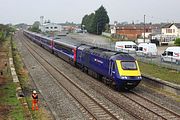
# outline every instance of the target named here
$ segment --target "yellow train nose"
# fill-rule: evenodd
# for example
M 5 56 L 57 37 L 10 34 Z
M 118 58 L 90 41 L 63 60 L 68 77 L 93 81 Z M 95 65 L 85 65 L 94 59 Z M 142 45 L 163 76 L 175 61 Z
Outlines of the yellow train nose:
M 116 60 L 116 62 L 118 70 L 120 76 L 141 76 L 141 75 L 137 61 L 124 61 Z M 125 64 L 123 62 L 129 62 Z M 124 65 L 126 66 L 123 66 Z

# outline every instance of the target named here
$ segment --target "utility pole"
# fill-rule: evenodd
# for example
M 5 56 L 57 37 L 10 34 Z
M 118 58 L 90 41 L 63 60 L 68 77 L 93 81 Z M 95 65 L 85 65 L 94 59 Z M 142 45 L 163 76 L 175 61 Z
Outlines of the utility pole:
M 144 44 L 145 42 L 145 26 L 146 28 L 145 23 L 145 14 L 144 17 Z

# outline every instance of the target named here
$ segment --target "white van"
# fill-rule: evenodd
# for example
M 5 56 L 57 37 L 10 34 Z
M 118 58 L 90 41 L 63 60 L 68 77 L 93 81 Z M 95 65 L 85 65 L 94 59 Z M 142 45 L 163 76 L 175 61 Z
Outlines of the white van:
M 136 43 L 135 43 L 131 41 L 119 41 L 115 43 L 115 50 L 118 51 L 129 53 L 135 53 L 137 47 Z
M 140 56 L 152 57 L 156 57 L 158 54 L 157 48 L 156 44 L 152 43 L 140 43 L 137 48 L 136 54 Z
M 172 63 L 180 64 L 180 47 L 168 47 L 161 56 L 161 61 L 174 62 Z

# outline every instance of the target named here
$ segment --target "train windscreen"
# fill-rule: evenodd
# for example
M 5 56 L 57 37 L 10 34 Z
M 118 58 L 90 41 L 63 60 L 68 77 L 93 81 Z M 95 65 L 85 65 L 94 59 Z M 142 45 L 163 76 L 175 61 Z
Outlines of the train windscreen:
M 137 70 L 137 66 L 135 61 L 121 61 L 122 69 L 125 70 Z

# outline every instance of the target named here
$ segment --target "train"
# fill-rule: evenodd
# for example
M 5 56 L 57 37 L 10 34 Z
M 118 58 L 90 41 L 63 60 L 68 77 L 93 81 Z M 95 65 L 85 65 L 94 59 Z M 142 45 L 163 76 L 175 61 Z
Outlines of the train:
M 110 50 L 93 46 L 91 45 L 76 43 L 77 42 L 68 43 L 60 40 L 56 40 L 52 38 L 46 37 L 42 35 L 32 32 L 25 30 L 24 29 L 23 34 L 31 40 L 47 50 L 53 54 L 54 54 L 62 59 L 67 62 L 78 68 L 97 79 L 102 81 L 106 84 L 112 87 L 117 90 L 123 89 L 124 90 L 130 90 L 134 88 L 139 84 L 142 79 L 141 73 L 138 64 L 137 60 L 133 57 L 126 53 L 115 51 Z

